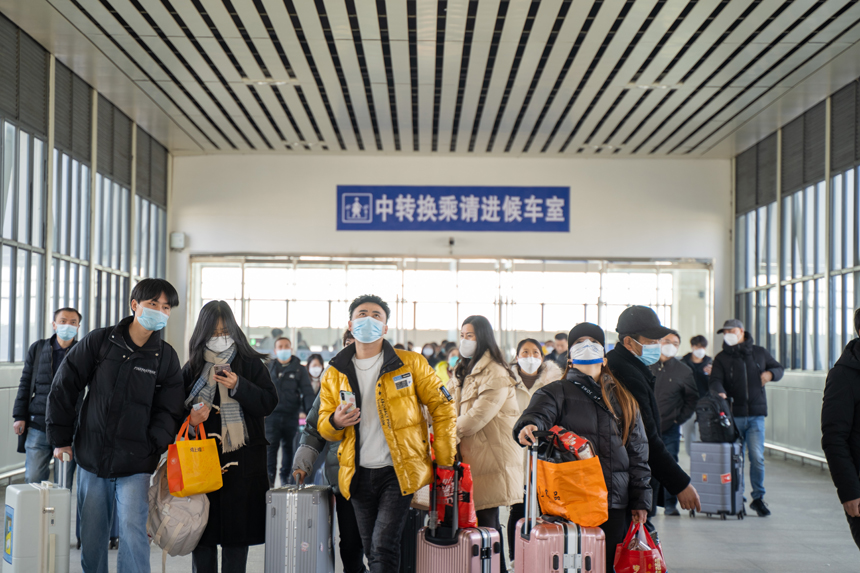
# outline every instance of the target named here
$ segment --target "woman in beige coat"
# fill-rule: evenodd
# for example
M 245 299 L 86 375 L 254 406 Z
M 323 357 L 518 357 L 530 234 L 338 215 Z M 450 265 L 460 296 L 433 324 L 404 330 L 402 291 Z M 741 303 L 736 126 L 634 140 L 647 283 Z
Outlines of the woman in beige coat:
M 461 329 L 460 360 L 454 372 L 455 377 L 450 384 L 457 411 L 457 433 L 462 461 L 470 465 L 474 484 L 473 494 L 479 526 L 495 528 L 502 535 L 498 508 L 519 502 L 523 499 L 522 452 L 511 436 L 520 411 L 516 396 L 515 381 L 496 343 L 491 325 L 484 316 L 470 316 L 464 322 Z M 507 571 L 504 554 L 500 558 L 501 571 Z
M 534 393 L 545 385 L 563 378 L 563 374 L 561 370 L 553 360 L 544 360 L 540 342 L 531 338 L 520 341 L 517 347 L 517 357 L 515 362 L 512 366 L 512 370 L 516 383 L 515 389 L 519 408 L 521 412 L 527 408 Z M 514 550 L 516 535 L 516 524 L 518 520 L 524 517 L 524 498 L 522 494 L 525 487 L 526 470 L 528 462 L 528 450 L 524 450 L 521 455 L 523 459 L 523 467 L 520 475 L 522 482 L 522 487 L 520 500 L 510 508 L 507 530 L 509 555 L 512 562 L 515 558 Z

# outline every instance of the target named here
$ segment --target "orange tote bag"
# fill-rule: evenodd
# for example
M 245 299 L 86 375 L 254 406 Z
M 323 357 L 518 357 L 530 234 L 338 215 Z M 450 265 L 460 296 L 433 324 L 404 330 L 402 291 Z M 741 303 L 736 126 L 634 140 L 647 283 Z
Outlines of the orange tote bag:
M 168 450 L 167 467 L 169 491 L 174 497 L 184 497 L 216 491 L 223 486 L 221 467 L 216 442 L 214 438 L 207 439 L 203 425 L 197 426 L 197 439 L 188 440 L 188 435 L 190 420 L 190 416 L 183 424 L 174 444 L 170 445 Z

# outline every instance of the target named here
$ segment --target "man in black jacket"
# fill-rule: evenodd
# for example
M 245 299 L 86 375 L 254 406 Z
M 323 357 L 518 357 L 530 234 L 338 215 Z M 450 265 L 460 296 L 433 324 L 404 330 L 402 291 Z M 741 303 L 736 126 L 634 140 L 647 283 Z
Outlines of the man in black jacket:
M 652 476 L 652 485 L 658 493 L 660 484 L 677 499 L 683 509 L 701 509 L 699 497 L 688 476 L 680 467 L 663 443 L 660 430 L 661 422 L 659 410 L 654 392 L 655 378 L 648 367 L 660 360 L 660 340 L 672 330 L 662 326 L 656 314 L 651 308 L 643 306 L 631 306 L 621 313 L 617 324 L 618 342 L 613 350 L 607 354 L 608 366 L 617 379 L 627 388 L 638 402 L 649 445 L 649 464 Z M 652 515 L 657 504 L 662 504 L 662 500 L 653 500 Z
M 292 354 L 292 344 L 288 338 L 282 337 L 275 340 L 275 349 L 276 359 L 269 363 L 269 373 L 278 393 L 279 401 L 278 405 L 272 414 L 266 418 L 266 436 L 269 443 L 267 454 L 269 483 L 274 487 L 277 469 L 278 450 L 283 453 L 279 475 L 282 486 L 292 482 L 290 471 L 295 453 L 294 448 L 299 427 L 300 412 L 309 413 L 314 402 L 315 395 L 307 369 L 301 364 L 301 360 Z
M 673 458 L 677 463 L 680 446 L 680 426 L 694 414 L 699 396 L 694 381 L 693 372 L 685 365 L 675 358 L 680 345 L 680 335 L 675 331 L 671 331 L 661 340 L 661 354 L 658 362 L 649 367 L 655 378 L 655 394 L 661 419 L 660 430 L 662 441 Z M 676 497 L 666 490 L 664 494 L 664 514 L 672 516 L 679 516 Z
M 563 333 L 557 333 L 554 338 L 554 350 L 544 357 L 544 361 L 553 361 L 559 366 L 562 371 L 565 371 L 567 367 L 568 354 L 569 348 L 567 334 Z
M 749 448 L 750 476 L 752 484 L 752 501 L 749 506 L 762 518 L 771 513 L 763 499 L 765 494 L 764 481 L 764 437 L 767 406 L 765 383 L 782 379 L 784 368 L 766 349 L 755 345 L 752 336 L 744 331 L 743 323 L 736 319 L 729 319 L 717 333 L 724 335 L 723 350 L 715 356 L 709 384 L 710 390 L 724 398 L 733 398 L 732 412 L 743 443 L 742 450 Z
M 118 571 L 150 573 L 150 553 L 146 527 L 148 512 L 148 491 L 150 475 L 156 470 L 160 457 L 174 440 L 185 410 L 184 384 L 177 353 L 156 333 L 166 325 L 171 310 L 178 306 L 178 294 L 171 284 L 161 279 L 145 279 L 136 285 L 131 294 L 131 316 L 112 327 L 95 330 L 71 349 L 57 372 L 48 399 L 46 417 L 48 439 L 54 447 L 54 457 L 61 459 L 64 454 L 72 455 L 72 443 L 78 467 L 78 504 L 81 514 L 81 564 L 84 572 L 106 572 L 111 515 L 116 507 L 121 540 L 117 562 Z M 87 393 L 78 419 L 76 403 L 86 389 Z
M 82 316 L 75 308 L 62 308 L 55 311 L 52 324 L 55 334 L 48 339 L 37 341 L 30 346 L 25 362 L 16 399 L 13 408 L 13 431 L 19 436 L 18 453 L 26 453 L 25 468 L 25 483 L 39 483 L 49 479 L 49 463 L 52 456 L 52 449 L 47 438 L 45 423 L 45 412 L 52 381 L 68 350 L 75 344 Z M 76 465 L 72 462 L 68 466 L 66 483 L 71 485 Z M 60 483 L 55 475 L 55 482 Z
M 824 391 L 821 416 L 822 446 L 839 499 L 843 506 L 855 544 L 860 548 L 860 459 L 860 339 L 854 339 L 847 344 L 841 356 L 828 374 Z M 860 308 L 854 314 L 854 331 L 860 334 Z

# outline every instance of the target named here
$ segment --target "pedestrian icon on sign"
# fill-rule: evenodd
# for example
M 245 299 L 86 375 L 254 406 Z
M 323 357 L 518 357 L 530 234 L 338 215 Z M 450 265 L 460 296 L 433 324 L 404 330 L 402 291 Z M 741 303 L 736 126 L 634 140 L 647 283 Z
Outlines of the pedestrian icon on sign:
M 342 197 L 341 214 L 343 223 L 357 224 L 367 223 L 371 223 L 373 219 L 372 205 L 373 197 L 371 193 L 344 193 Z

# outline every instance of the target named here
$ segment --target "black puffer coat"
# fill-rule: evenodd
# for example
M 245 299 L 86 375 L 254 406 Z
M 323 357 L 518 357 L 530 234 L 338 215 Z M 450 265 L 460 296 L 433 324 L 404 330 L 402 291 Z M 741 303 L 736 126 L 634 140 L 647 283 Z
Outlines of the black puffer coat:
M 265 365 L 258 359 L 244 359 L 237 356 L 230 365 L 239 380 L 232 398 L 238 402 L 242 409 L 248 433 L 245 446 L 232 452 L 224 453 L 218 441 L 218 448 L 221 467 L 236 461 L 239 466 L 231 466 L 223 476 L 223 486 L 220 490 L 207 494 L 210 502 L 209 520 L 199 544 L 203 546 L 247 546 L 265 543 L 266 504 L 266 493 L 269 488 L 267 469 L 267 444 L 264 420 L 275 408 L 278 402 L 278 396 Z M 212 408 L 210 415 L 203 425 L 207 435 L 222 433 L 221 418 L 216 409 Z M 190 393 L 199 376 L 187 363 L 182 371 L 186 393 Z M 220 405 L 220 392 L 216 390 L 213 405 Z
M 821 416 L 822 446 L 839 499 L 843 503 L 860 498 L 860 430 L 860 339 L 854 339 L 848 343 L 837 362 L 828 374 L 824 391 Z
M 723 350 L 715 357 L 709 383 L 710 390 L 715 393 L 724 393 L 733 400 L 732 410 L 735 417 L 759 416 L 767 416 L 767 402 L 765 389 L 761 382 L 761 374 L 769 370 L 773 376 L 772 383 L 780 380 L 784 373 L 784 368 L 765 348 L 754 345 L 754 341 L 750 333 L 745 333 L 745 340 L 734 346 L 723 343 Z
M 178 357 L 174 349 L 155 332 L 143 347 L 133 352 L 125 343 L 124 336 L 133 317 L 126 317 L 116 326 L 95 330 L 69 350 L 54 379 L 48 399 L 46 418 L 48 440 L 54 448 L 71 446 L 74 438 L 75 456 L 78 465 L 101 478 L 116 478 L 155 471 L 160 457 L 174 440 L 185 411 L 183 381 Z M 85 388 L 89 388 L 78 419 L 76 404 Z M 99 364 L 100 353 L 105 337 L 109 337 L 105 359 Z
M 310 383 L 310 379 L 307 369 L 301 364 L 301 360 L 297 356 L 293 356 L 287 364 L 283 365 L 277 360 L 272 360 L 268 365 L 268 371 L 278 394 L 278 404 L 269 417 L 268 422 L 282 424 L 287 422 L 297 426 L 300 412 L 308 413 L 314 401 L 315 393 Z
M 56 337 L 56 333 L 52 338 L 37 341 L 30 346 L 22 373 L 16 398 L 13 408 L 13 418 L 17 421 L 26 421 L 28 426 L 45 432 L 45 415 L 48 396 L 50 392 L 53 378 L 53 343 Z M 33 364 L 36 358 L 37 350 L 40 346 L 39 363 Z M 31 381 L 33 389 L 32 396 L 30 393 Z M 75 340 L 67 351 L 73 347 L 76 342 Z
M 624 346 L 617 344 L 614 349 L 607 354 L 608 365 L 613 374 L 638 402 L 649 445 L 649 464 L 653 478 L 660 483 L 673 495 L 677 495 L 689 485 L 691 480 L 667 450 L 661 436 L 661 419 L 654 392 L 655 378 L 647 366 L 646 366 Z
M 631 429 L 626 446 L 622 443 L 621 432 L 617 421 L 573 383 L 574 379 L 600 396 L 600 387 L 592 378 L 575 369 L 571 369 L 566 380 L 553 382 L 540 389 L 533 395 L 529 405 L 514 426 L 513 434 L 515 441 L 523 427 L 532 423 L 541 431 L 545 431 L 556 425 L 563 427 L 591 441 L 597 450 L 608 492 L 609 509 L 651 509 L 652 491 L 650 483 L 650 469 L 648 465 L 648 444 L 641 418 L 638 414 L 635 423 Z M 617 404 L 613 404 L 615 412 L 621 411 Z
M 319 417 L 320 397 L 318 394 L 306 418 L 306 423 L 301 436 L 300 444 L 308 446 L 321 453 L 327 442 L 318 432 L 317 427 Z M 341 442 L 332 442 L 327 451 L 325 462 L 325 477 L 335 493 L 339 493 L 339 484 L 338 475 L 339 469 L 338 450 Z M 309 476 L 308 480 L 313 479 L 313 476 Z M 293 471 L 297 469 L 294 464 Z
M 705 355 L 700 363 L 693 362 L 693 353 L 688 353 L 679 360 L 692 370 L 700 399 L 709 393 L 709 374 L 705 373 L 705 368 L 713 363 L 713 359 L 709 356 Z

